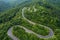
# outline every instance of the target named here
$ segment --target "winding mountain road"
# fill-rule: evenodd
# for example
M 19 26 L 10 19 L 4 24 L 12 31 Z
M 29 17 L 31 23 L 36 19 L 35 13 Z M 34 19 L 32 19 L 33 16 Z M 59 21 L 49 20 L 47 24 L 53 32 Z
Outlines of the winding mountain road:
M 15 26 L 18 26 L 24 29 L 25 31 L 25 32 L 34 34 L 35 35 L 40 38 L 49 38 L 53 36 L 54 34 L 53 30 L 50 28 L 46 26 L 39 24 L 41 26 L 45 28 L 49 29 L 49 34 L 45 36 L 41 35 L 38 34 L 22 26 L 18 25 Z M 17 38 L 17 37 L 13 35 L 12 31 L 13 27 L 11 27 L 8 31 L 7 33 L 10 38 L 14 40 L 19 40 L 19 38 Z M 25 8 L 26 9 L 28 8 L 24 7 L 22 10 L 22 16 L 24 19 L 25 20 L 31 24 L 36 25 L 38 23 L 35 23 L 27 19 L 24 15 Z

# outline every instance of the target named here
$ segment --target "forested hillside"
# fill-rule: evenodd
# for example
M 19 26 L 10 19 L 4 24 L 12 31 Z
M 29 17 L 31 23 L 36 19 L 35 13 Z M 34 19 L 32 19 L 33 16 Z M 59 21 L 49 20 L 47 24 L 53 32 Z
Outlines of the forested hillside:
M 12 8 L 13 8 L 26 1 L 30 1 L 28 0 L 21 0 L 23 1 L 19 0 L 0 0 L 0 12 L 3 12 Z
M 11 7 L 10 4 L 3 1 L 0 1 L 0 12 L 4 11 L 10 8 Z
M 1 12 L 0 17 L 0 40 L 14 40 L 15 37 L 15 39 L 24 40 L 60 40 L 60 8 L 58 6 L 54 7 L 56 6 L 49 4 L 51 3 L 46 3 L 46 1 L 36 1 L 32 3 L 33 2 L 26 1 L 25 2 L 19 5 L 14 8 L 11 9 L 4 12 Z M 41 36 L 38 36 L 39 35 Z

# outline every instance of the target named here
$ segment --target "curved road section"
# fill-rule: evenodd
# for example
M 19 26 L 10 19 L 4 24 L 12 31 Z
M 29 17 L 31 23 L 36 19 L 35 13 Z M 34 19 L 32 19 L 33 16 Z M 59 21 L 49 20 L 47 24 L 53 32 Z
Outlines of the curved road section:
M 18 26 L 24 29 L 25 31 L 25 32 L 34 34 L 35 35 L 40 38 L 49 38 L 53 36 L 54 34 L 53 30 L 50 28 L 46 26 L 39 24 L 41 26 L 45 28 L 49 29 L 49 34 L 45 36 L 40 35 L 24 27 L 19 25 L 15 25 Z M 11 27 L 8 31 L 7 33 L 10 38 L 14 40 L 19 40 L 19 38 L 17 38 L 17 37 L 13 35 L 12 31 L 13 27 Z M 28 8 L 24 7 L 22 10 L 22 16 L 25 20 L 31 24 L 36 25 L 38 23 L 35 23 L 27 19 L 24 15 L 25 8 L 26 9 Z
M 11 27 L 8 31 L 7 33 L 9 37 L 13 40 L 20 40 L 18 38 L 13 35 L 12 30 L 14 28 Z
M 53 30 L 50 28 L 46 26 L 39 24 L 41 26 L 45 28 L 49 29 L 49 35 L 45 36 L 40 35 L 35 33 L 32 34 L 35 34 L 37 37 L 42 38 L 49 38 L 53 36 L 54 34 Z M 27 19 L 24 15 L 25 8 L 26 9 L 28 8 L 24 7 L 22 10 L 22 14 L 23 18 L 31 24 L 35 25 L 36 23 L 33 22 Z

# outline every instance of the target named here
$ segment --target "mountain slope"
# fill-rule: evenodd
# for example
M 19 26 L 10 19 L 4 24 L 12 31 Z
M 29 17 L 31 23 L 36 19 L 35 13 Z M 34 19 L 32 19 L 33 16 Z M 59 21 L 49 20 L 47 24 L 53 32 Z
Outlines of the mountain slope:
M 10 9 L 15 7 L 20 4 L 26 1 L 30 1 L 28 0 L 0 0 L 0 12 L 2 12 Z
M 0 1 L 0 11 L 3 11 L 9 9 L 7 8 L 11 8 L 10 7 L 9 3 L 3 2 L 5 1 Z
M 59 26 L 60 22 L 60 12 L 57 11 L 60 11 L 60 10 L 53 6 L 49 4 L 44 3 L 46 4 L 44 4 L 42 1 L 43 4 L 42 5 L 40 1 L 38 2 L 27 4 L 26 2 L 26 5 L 20 6 L 20 5 L 15 8 L 14 8 L 3 13 L 1 13 L 0 18 L 0 40 L 12 40 L 12 39 L 7 33 L 10 28 L 13 28 L 12 33 L 13 33 L 15 37 L 19 38 L 21 40 L 60 40 L 60 24 Z M 23 26 L 28 29 L 38 34 L 42 34 L 41 35 L 45 36 L 49 34 L 49 29 L 47 28 L 42 27 L 44 26 L 38 25 L 41 24 L 52 29 L 54 33 L 55 34 L 51 37 L 49 38 L 40 38 L 35 35 L 36 34 L 32 34 L 29 32 L 28 34 L 27 31 L 24 30 L 21 26 Z M 23 13 L 22 10 L 25 6 L 27 8 L 24 13 L 25 17 L 29 20 L 31 20 L 29 22 L 23 18 L 22 13 Z M 33 25 L 31 24 L 33 23 L 28 23 L 31 21 L 37 24 Z M 38 10 L 33 10 L 36 8 Z M 20 25 L 20 26 L 16 26 L 19 25 Z M 22 2 L 22 4 L 23 4 L 23 3 Z M 58 13 L 58 14 L 57 15 L 57 13 Z

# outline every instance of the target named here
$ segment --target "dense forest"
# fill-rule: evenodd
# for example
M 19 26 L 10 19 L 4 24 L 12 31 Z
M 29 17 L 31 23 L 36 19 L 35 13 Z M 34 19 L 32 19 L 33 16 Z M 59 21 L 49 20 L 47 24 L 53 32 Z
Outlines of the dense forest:
M 18 6 L 15 7 L 15 8 L 12 8 L 4 12 L 2 12 L 0 13 L 0 40 L 14 40 L 12 38 L 8 36 L 8 34 L 7 33 L 10 28 L 13 28 L 12 33 L 13 33 L 13 35 L 15 35 L 17 38 L 19 38 L 19 40 L 60 40 L 60 9 L 59 6 L 57 6 L 53 4 L 51 5 L 50 3 L 47 3 L 47 1 L 41 1 L 39 0 L 37 1 L 35 0 L 35 2 L 31 2 L 29 3 L 29 1 L 26 1 L 24 3 L 18 5 Z M 28 29 L 38 34 L 41 35 L 45 36 L 49 34 L 49 29 L 48 28 L 45 28 L 40 25 L 41 24 L 46 26 L 52 29 L 54 33 L 54 35 L 51 37 L 50 38 L 40 38 L 35 35 L 30 33 L 28 33 L 22 28 L 20 26 L 23 26 Z M 22 16 L 22 10 L 24 7 L 27 7 L 27 9 L 25 10 L 24 14 L 27 19 L 33 22 L 38 23 L 36 25 L 31 24 L 29 22 L 27 22 L 27 20 L 24 19 Z M 20 5 L 22 5 L 20 6 Z M 34 0 L 33 0 L 34 1 Z M 25 4 L 24 4 L 25 3 Z M 18 26 L 19 25 L 19 26 Z

